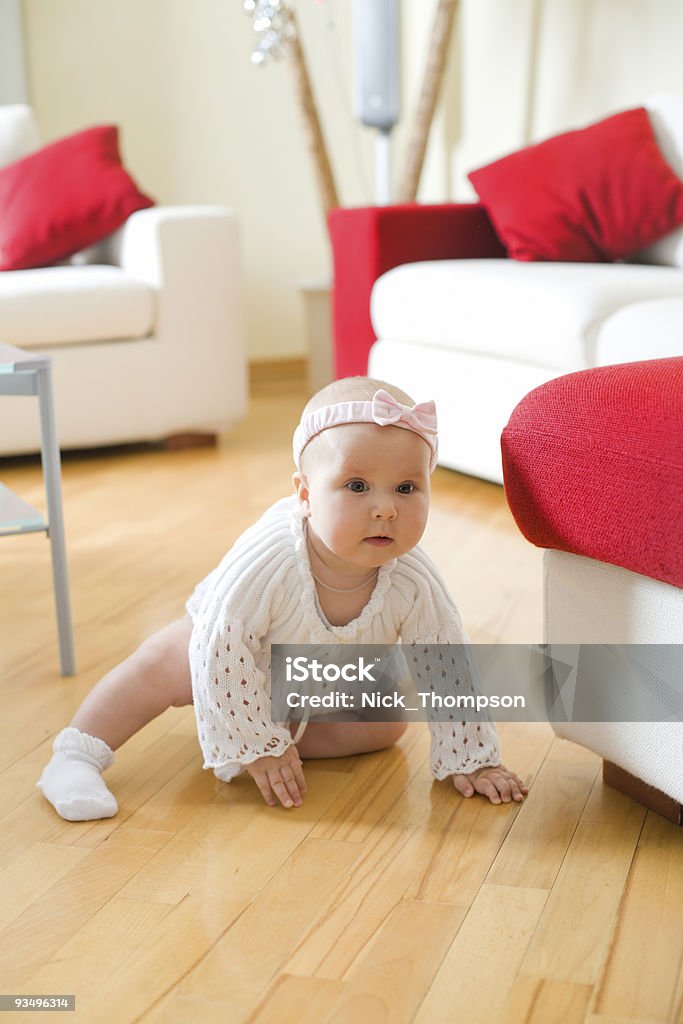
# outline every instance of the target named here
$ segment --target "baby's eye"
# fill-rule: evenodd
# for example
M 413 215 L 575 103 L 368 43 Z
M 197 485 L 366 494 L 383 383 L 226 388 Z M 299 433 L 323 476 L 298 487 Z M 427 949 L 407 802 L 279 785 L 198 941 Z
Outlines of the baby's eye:
M 415 485 L 411 482 L 405 482 L 397 486 L 398 493 L 406 495 L 415 492 Z
M 368 489 L 364 481 L 359 479 L 349 481 L 345 486 L 354 493 L 362 493 Z

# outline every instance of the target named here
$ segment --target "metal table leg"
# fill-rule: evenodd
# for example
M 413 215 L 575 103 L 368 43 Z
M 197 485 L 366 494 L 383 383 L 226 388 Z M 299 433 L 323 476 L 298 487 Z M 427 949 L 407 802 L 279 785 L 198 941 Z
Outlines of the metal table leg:
M 57 440 L 50 365 L 38 370 L 37 374 L 41 429 L 41 461 L 46 492 L 48 516 L 48 531 L 51 547 L 52 566 L 59 640 L 61 675 L 74 675 L 76 671 L 69 590 L 62 507 L 60 455 Z

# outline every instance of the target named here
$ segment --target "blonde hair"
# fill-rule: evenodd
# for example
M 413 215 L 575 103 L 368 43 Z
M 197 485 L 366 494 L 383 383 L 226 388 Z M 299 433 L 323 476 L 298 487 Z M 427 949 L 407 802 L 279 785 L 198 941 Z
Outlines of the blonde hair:
M 392 384 L 385 381 L 363 376 L 351 376 L 334 381 L 321 389 L 309 399 L 301 414 L 302 420 L 308 415 L 325 406 L 347 401 L 370 401 L 378 389 L 382 389 L 388 392 L 394 399 L 403 404 L 412 406 L 416 404 L 408 394 Z M 310 466 L 310 450 L 318 448 L 317 439 L 325 436 L 325 430 L 311 440 L 302 452 L 300 462 L 303 471 L 305 461 Z

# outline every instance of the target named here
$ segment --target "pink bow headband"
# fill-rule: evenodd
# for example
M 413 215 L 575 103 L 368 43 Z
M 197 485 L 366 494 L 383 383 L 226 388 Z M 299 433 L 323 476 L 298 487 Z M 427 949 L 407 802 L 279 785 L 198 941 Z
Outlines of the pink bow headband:
M 293 452 L 295 465 L 300 469 L 300 456 L 305 447 L 316 435 L 329 428 L 351 423 L 375 423 L 381 426 L 395 426 L 413 431 L 425 440 L 431 449 L 430 472 L 435 469 L 438 451 L 436 406 L 433 401 L 418 404 L 412 407 L 400 404 L 384 389 L 376 391 L 371 401 L 347 401 L 319 408 L 304 418 L 296 428 L 293 439 Z

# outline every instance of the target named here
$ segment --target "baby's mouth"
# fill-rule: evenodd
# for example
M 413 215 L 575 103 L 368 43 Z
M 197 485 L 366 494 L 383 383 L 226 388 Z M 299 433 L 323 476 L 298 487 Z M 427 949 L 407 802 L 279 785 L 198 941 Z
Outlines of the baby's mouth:
M 387 536 L 383 535 L 377 536 L 365 537 L 365 542 L 373 546 L 382 547 L 388 546 L 393 543 L 393 539 Z

